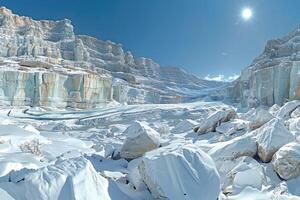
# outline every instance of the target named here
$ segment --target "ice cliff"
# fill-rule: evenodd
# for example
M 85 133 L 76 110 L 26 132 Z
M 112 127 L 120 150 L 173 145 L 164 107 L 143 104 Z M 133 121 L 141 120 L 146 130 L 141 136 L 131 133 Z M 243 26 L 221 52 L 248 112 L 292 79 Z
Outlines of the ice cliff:
M 95 107 L 114 99 L 122 103 L 177 103 L 192 97 L 196 93 L 203 89 L 219 85 L 216 83 L 202 80 L 175 67 L 162 67 L 149 58 L 134 58 L 130 52 L 123 50 L 122 45 L 107 41 L 103 41 L 88 36 L 75 34 L 70 20 L 65 19 L 58 21 L 43 20 L 39 21 L 26 17 L 15 15 L 9 9 L 2 7 L 0 11 L 0 55 L 2 59 L 1 66 L 0 105 L 18 105 L 66 107 L 84 108 Z
M 249 106 L 251 107 L 259 105 L 266 105 L 270 106 L 276 104 L 282 105 L 285 102 L 289 100 L 300 99 L 300 26 L 296 30 L 284 37 L 268 41 L 262 54 L 254 60 L 250 66 L 243 70 L 242 70 L 240 78 L 228 89 L 228 96 L 237 101 L 241 101 L 244 106 Z

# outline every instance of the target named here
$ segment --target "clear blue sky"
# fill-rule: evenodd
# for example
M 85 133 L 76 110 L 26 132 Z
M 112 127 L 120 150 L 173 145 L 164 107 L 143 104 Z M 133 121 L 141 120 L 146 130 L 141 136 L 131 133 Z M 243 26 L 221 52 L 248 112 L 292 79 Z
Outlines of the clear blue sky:
M 68 18 L 72 20 L 76 33 L 92 35 L 100 39 L 109 40 L 123 44 L 124 48 L 131 51 L 136 56 L 143 56 L 152 58 L 163 66 L 178 66 L 189 72 L 199 76 L 224 74 L 226 77 L 238 72 L 250 64 L 252 60 L 262 52 L 266 40 L 282 36 L 296 28 L 300 23 L 300 1 L 296 0 L 1 0 L 0 5 L 8 7 L 18 14 L 30 16 L 36 19 L 57 19 Z M 250 7 L 253 11 L 253 18 L 248 21 L 242 21 L 240 14 L 243 7 Z

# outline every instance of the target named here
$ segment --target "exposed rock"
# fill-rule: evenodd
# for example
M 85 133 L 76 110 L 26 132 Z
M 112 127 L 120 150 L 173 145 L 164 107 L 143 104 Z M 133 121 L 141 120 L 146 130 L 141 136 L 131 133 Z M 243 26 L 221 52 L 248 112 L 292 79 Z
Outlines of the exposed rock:
M 225 122 L 228 121 L 234 117 L 235 117 L 236 113 L 233 109 L 227 109 L 229 110 L 222 109 L 224 110 L 218 110 L 212 113 L 206 118 L 202 119 L 198 126 L 194 128 L 194 131 L 199 134 L 203 134 L 215 130 L 217 126 L 219 126 L 221 122 Z
M 27 69 L 22 71 L 21 64 L 14 63 L 14 64 L 7 63 L 7 65 L 0 67 L 0 105 L 23 106 L 39 106 L 64 108 L 68 107 L 79 108 L 89 108 L 103 105 L 112 100 L 112 82 L 110 74 L 99 74 L 91 73 L 81 70 L 60 71 L 55 69 L 51 70 L 48 67 L 53 65 L 32 61 L 25 61 Z M 47 70 L 43 70 L 44 67 L 47 67 Z
M 294 135 L 290 133 L 288 129 L 284 126 L 283 122 L 278 119 L 273 119 L 262 127 L 254 131 L 258 134 L 257 137 L 258 151 L 258 155 L 263 162 L 269 162 L 272 158 L 272 157 L 277 150 L 286 144 L 295 140 Z
M 132 54 L 123 50 L 122 45 L 109 41 L 104 41 L 91 37 L 83 35 L 75 35 L 71 21 L 66 19 L 58 21 L 43 20 L 39 21 L 26 17 L 16 15 L 2 6 L 0 14 L 0 57 L 9 58 L 11 60 L 26 59 L 20 62 L 20 66 L 24 69 L 40 68 L 42 74 L 47 74 L 53 67 L 58 69 L 51 72 L 56 74 L 51 76 L 51 78 L 45 78 L 51 86 L 49 94 L 54 87 L 63 92 L 57 97 L 48 97 L 52 100 L 40 100 L 45 102 L 41 102 L 42 106 L 50 106 L 64 107 L 65 103 L 70 101 L 71 106 L 76 108 L 99 107 L 104 102 L 112 100 L 112 94 L 117 101 L 130 104 L 141 103 L 179 103 L 184 99 L 193 98 L 200 90 L 221 85 L 217 82 L 202 80 L 175 67 L 161 67 L 151 59 L 147 58 L 134 58 Z M 71 67 L 74 71 L 86 69 L 87 76 L 83 78 L 76 78 L 76 88 L 67 89 L 67 94 L 64 89 L 65 80 L 69 78 L 67 74 Z M 4 100 L 6 104 L 21 105 L 34 105 L 36 104 L 26 102 L 22 103 L 25 92 L 22 92 L 20 100 L 17 92 L 13 92 L 8 94 L 0 92 L 0 97 L 6 98 L 8 95 L 8 100 Z M 24 83 L 24 76 L 30 76 L 28 85 L 40 87 L 41 82 L 36 82 L 32 74 L 23 75 L 23 71 L 21 75 L 18 74 L 11 78 L 11 82 Z M 111 76 L 124 80 L 121 84 L 116 83 L 113 91 L 111 84 Z M 78 85 L 86 81 L 92 85 L 80 85 L 84 90 L 88 90 L 86 97 L 83 90 L 78 91 Z M 37 99 L 29 94 L 26 94 L 27 99 Z M 17 103 L 10 102 L 12 98 L 19 99 Z M 28 87 L 20 85 L 20 91 Z M 106 75 L 110 76 L 109 80 L 103 79 Z M 105 96 L 98 98 L 103 92 Z M 7 69 L 11 67 L 4 64 Z M 100 85 L 104 81 L 104 86 Z M 39 102 L 39 100 L 34 100 L 34 102 Z M 94 76 L 100 76 L 95 79 Z M 40 95 L 48 95 L 44 93 Z M 6 90 L 5 85 L 3 90 Z
M 228 90 L 228 96 L 235 101 L 242 102 L 242 105 L 247 106 L 267 105 L 271 106 L 275 104 L 281 105 L 290 100 L 300 99 L 300 88 L 299 84 L 300 78 L 299 74 L 300 66 L 299 68 L 300 58 L 300 41 L 299 39 L 300 31 L 299 27 L 286 36 L 282 37 L 283 38 L 268 41 L 262 54 L 254 60 L 250 66 L 243 70 L 240 77 Z M 231 94 L 235 93 L 235 95 Z
M 279 149 L 275 154 L 272 162 L 275 170 L 281 178 L 287 180 L 295 177 L 300 176 L 300 144 L 298 143 L 289 143 Z
M 139 171 L 144 181 L 151 192 L 152 196 L 156 199 L 168 199 L 177 200 L 188 199 L 211 200 L 217 199 L 220 192 L 220 182 L 218 173 L 212 160 L 208 155 L 194 145 L 179 146 L 177 145 L 169 145 L 147 153 L 142 160 L 141 164 L 139 166 Z
M 159 147 L 160 143 L 160 134 L 150 127 L 144 122 L 140 122 L 136 121 L 127 128 L 124 133 L 126 136 L 126 138 L 122 147 L 120 151 L 120 156 L 123 158 L 129 159 L 133 159 L 137 158 L 141 156 L 148 151 L 152 150 Z

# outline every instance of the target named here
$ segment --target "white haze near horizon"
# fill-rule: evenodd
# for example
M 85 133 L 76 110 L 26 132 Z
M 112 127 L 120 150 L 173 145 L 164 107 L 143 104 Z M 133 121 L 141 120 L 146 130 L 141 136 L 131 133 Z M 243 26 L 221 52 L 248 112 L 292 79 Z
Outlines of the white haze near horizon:
M 209 74 L 205 76 L 204 79 L 210 81 L 226 82 L 231 82 L 235 80 L 240 76 L 236 74 L 234 74 L 233 75 L 226 77 L 226 76 L 221 74 L 217 75 L 209 75 Z

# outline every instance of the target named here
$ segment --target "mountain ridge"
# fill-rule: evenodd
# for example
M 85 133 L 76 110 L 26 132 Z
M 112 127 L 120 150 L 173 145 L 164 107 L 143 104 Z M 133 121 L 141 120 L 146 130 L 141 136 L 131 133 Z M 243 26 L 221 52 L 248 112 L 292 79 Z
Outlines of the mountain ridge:
M 110 41 L 105 41 L 86 35 L 76 35 L 70 20 L 66 19 L 54 21 L 48 20 L 35 20 L 31 18 L 17 15 L 5 7 L 0 7 L 0 43 L 2 47 L 0 49 L 0 57 L 7 58 L 14 60 L 29 60 L 31 64 L 35 62 L 49 63 L 56 66 L 61 66 L 61 71 L 66 68 L 78 68 L 97 73 L 100 77 L 100 81 L 102 75 L 111 77 L 106 84 L 110 85 L 110 92 L 104 92 L 112 95 L 103 99 L 100 94 L 95 94 L 97 98 L 91 94 L 87 99 L 86 96 L 78 86 L 70 88 L 64 88 L 65 94 L 59 97 L 60 101 L 70 102 L 75 101 L 72 93 L 76 93 L 76 102 L 80 102 L 88 107 L 92 107 L 108 101 L 116 100 L 122 103 L 136 104 L 137 103 L 179 103 L 183 99 L 187 99 L 204 89 L 220 86 L 222 84 L 216 82 L 203 80 L 176 67 L 162 67 L 152 59 L 143 57 L 135 58 L 130 51 L 125 51 L 121 45 Z M 4 94 L 3 97 L 9 103 L 10 99 L 14 99 L 13 95 L 8 96 Z M 114 81 L 113 85 L 113 79 L 120 79 L 124 81 Z M 68 79 L 63 77 L 62 83 Z M 27 103 L 23 105 L 36 106 Z M 26 86 L 26 81 L 32 81 L 27 79 L 24 83 Z M 85 89 L 89 86 L 81 86 Z M 35 102 L 35 99 L 28 102 Z M 93 85 L 92 87 L 102 87 Z M 106 86 L 104 90 L 109 90 Z M 16 90 L 19 90 L 16 84 Z

